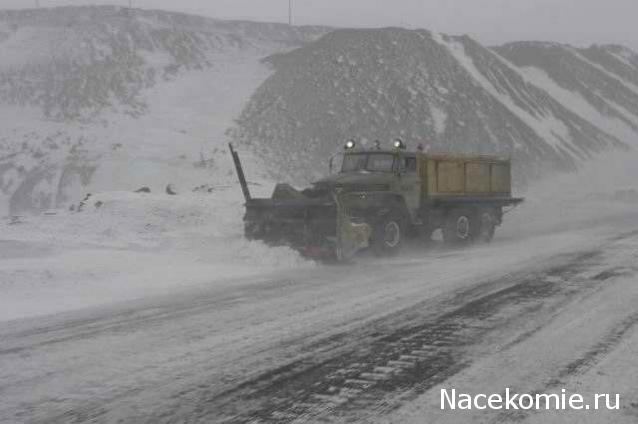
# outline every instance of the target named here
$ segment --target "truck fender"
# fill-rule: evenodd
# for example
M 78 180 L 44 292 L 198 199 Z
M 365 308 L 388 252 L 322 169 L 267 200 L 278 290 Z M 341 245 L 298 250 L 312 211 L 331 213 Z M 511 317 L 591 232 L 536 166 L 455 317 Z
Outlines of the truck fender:
M 413 223 L 413 217 L 408 208 L 405 200 L 402 195 L 394 194 L 390 194 L 385 196 L 387 200 L 384 202 L 387 206 L 379 210 L 378 217 L 384 217 L 390 214 L 397 214 L 403 217 L 408 221 Z

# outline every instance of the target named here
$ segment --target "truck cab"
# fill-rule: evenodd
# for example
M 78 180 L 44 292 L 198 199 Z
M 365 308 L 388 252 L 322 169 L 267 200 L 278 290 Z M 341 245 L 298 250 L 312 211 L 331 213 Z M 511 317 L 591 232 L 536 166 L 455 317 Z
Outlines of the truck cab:
M 394 196 L 396 201 L 402 203 L 406 212 L 414 219 L 420 206 L 421 196 L 421 179 L 419 175 L 417 152 L 406 152 L 402 143 L 397 142 L 396 148 L 383 150 L 379 148 L 358 150 L 353 147 L 346 147 L 339 172 L 316 182 L 314 187 L 333 190 L 339 193 L 359 192 L 364 193 L 376 192 Z M 387 199 L 389 196 L 381 196 Z

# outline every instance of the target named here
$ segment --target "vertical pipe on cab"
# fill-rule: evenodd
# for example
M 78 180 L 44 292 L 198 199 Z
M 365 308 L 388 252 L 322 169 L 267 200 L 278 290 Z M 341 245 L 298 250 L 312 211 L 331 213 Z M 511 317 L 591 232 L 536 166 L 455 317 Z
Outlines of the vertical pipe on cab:
M 234 149 L 232 143 L 229 143 L 229 147 L 233 160 L 242 190 L 246 202 L 249 202 L 251 199 L 251 197 L 246 179 L 243 170 L 238 153 Z

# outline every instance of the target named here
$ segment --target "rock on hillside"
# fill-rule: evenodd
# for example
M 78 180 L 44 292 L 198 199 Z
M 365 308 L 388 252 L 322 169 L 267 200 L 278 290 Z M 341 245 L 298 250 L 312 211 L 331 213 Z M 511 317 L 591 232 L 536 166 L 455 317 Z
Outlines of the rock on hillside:
M 511 155 L 516 162 L 518 182 L 533 177 L 549 169 L 572 169 L 580 162 L 603 150 L 625 146 L 619 138 L 594 125 L 532 82 L 515 66 L 496 53 L 466 36 L 454 37 L 435 34 L 422 30 L 386 29 L 340 30 L 327 34 L 317 41 L 289 53 L 274 55 L 269 60 L 277 70 L 256 92 L 242 114 L 235 131 L 235 137 L 260 149 L 279 166 L 281 177 L 291 173 L 297 177 L 308 176 L 307 168 L 314 171 L 312 178 L 326 169 L 316 158 L 326 158 L 340 148 L 344 140 L 351 137 L 368 142 L 379 139 L 385 142 L 399 136 L 410 144 L 424 143 L 430 150 L 488 154 L 493 153 Z

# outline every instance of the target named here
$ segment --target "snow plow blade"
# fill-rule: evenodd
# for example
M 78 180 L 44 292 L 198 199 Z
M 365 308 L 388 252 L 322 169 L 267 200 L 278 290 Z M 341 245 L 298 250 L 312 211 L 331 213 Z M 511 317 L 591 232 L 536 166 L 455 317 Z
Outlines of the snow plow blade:
M 350 198 L 354 199 L 357 195 L 353 193 L 338 195 L 334 193 L 326 193 L 318 197 L 310 197 L 286 184 L 277 184 L 271 199 L 253 198 L 250 193 L 238 154 L 229 143 L 230 150 L 245 200 L 246 212 L 244 218 L 245 235 L 247 239 L 263 241 L 272 246 L 288 246 L 300 252 L 303 256 L 322 260 L 345 261 L 351 258 L 360 250 L 368 247 L 372 230 L 368 224 L 354 222 L 349 215 L 347 205 Z
M 246 213 L 244 218 L 246 238 L 254 240 L 260 240 L 274 246 L 288 246 L 300 252 L 303 256 L 315 259 L 330 261 L 345 261 L 351 258 L 359 251 L 367 247 L 372 230 L 368 224 L 353 222 L 346 211 L 347 196 L 334 195 L 330 198 L 314 199 L 304 197 L 299 191 L 294 198 L 277 198 L 277 193 L 282 190 L 280 185 L 271 199 L 251 199 L 246 202 Z

